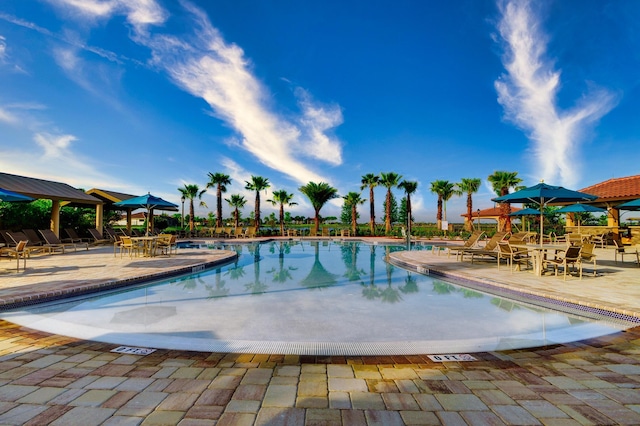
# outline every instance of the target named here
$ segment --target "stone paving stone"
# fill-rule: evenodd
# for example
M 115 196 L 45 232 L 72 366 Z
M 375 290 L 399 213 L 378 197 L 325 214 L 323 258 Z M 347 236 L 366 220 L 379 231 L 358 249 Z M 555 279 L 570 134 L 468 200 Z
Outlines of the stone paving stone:
M 329 408 L 329 401 L 328 397 L 316 397 L 304 396 L 302 397 L 297 397 L 295 405 L 298 408 Z
M 512 405 L 493 405 L 489 408 L 495 413 L 507 424 L 512 425 L 540 425 L 541 423 L 527 411 L 523 407 Z
M 560 389 L 566 390 L 583 389 L 587 388 L 575 380 L 567 377 L 555 376 L 545 377 L 547 381 Z
M 22 425 L 43 412 L 48 408 L 44 405 L 28 404 L 21 404 L 0 415 L 0 424 L 5 425 Z
M 319 381 L 301 381 L 298 386 L 297 393 L 298 396 L 315 396 L 326 397 L 328 394 L 327 382 Z
M 614 421 L 591 407 L 584 405 L 558 405 L 558 408 L 565 412 L 572 418 L 582 424 L 595 425 L 615 425 Z
M 177 379 L 195 379 L 203 370 L 202 368 L 184 367 L 183 368 L 179 368 L 168 378 Z
M 240 400 L 253 400 L 258 401 L 262 399 L 266 391 L 267 387 L 266 385 L 260 385 L 249 384 L 245 385 L 239 385 L 236 389 L 231 399 Z
M 118 385 L 114 390 L 123 391 L 141 391 L 147 388 L 155 380 L 148 378 L 128 378 Z
M 300 374 L 301 368 L 298 366 L 293 366 L 286 365 L 282 366 L 279 366 L 275 368 L 273 376 L 281 376 L 298 377 Z
M 219 419 L 219 418 L 224 410 L 224 406 L 213 406 L 199 405 L 195 405 L 189 409 L 185 415 L 185 418 L 208 420 L 212 425 L 211 421 Z
M 393 426 L 395 425 L 400 426 L 404 425 L 402 418 L 398 412 L 394 411 L 389 411 L 370 409 L 372 410 L 365 410 L 364 412 L 367 422 L 368 426 Z
M 268 384 L 271 379 L 272 375 L 272 370 L 264 368 L 257 368 L 248 370 L 242 379 L 240 383 L 243 384 L 257 384 L 259 385 L 264 384 Z
M 547 401 L 539 400 L 521 400 L 517 402 L 524 408 L 528 411 L 534 416 L 542 421 L 548 418 L 568 418 L 568 415 L 554 405 Z
M 254 423 L 256 415 L 248 413 L 224 413 L 220 418 L 216 424 L 216 426 L 252 426 Z
M 483 389 L 472 392 L 477 396 L 487 405 L 514 405 L 517 403 L 503 392 L 499 390 L 495 389 Z
M 488 411 L 461 411 L 459 414 L 469 426 L 497 426 L 506 425 L 495 413 Z
M 401 393 L 419 393 L 420 391 L 413 381 L 411 380 L 396 380 L 395 383 L 398 389 Z
M 111 390 L 88 390 L 81 395 L 77 398 L 70 402 L 69 401 L 69 405 L 75 406 L 92 407 L 98 407 L 118 392 Z
M 417 411 L 400 411 L 399 413 L 405 425 L 439 425 L 441 424 L 440 420 L 435 413 L 431 412 Z
M 214 389 L 235 389 L 240 383 L 242 379 L 242 376 L 226 375 L 219 375 L 213 380 L 209 386 L 209 388 Z
M 163 390 L 163 392 L 170 393 L 178 392 L 185 393 L 201 393 L 212 383 L 208 380 L 188 379 L 175 379 L 167 386 Z
M 301 367 L 301 374 L 319 374 L 326 375 L 327 370 L 327 366 L 323 365 L 309 364 L 303 364 Z
M 421 410 L 426 411 L 442 411 L 443 408 L 438 401 L 434 395 L 424 394 L 414 394 L 413 396 L 416 401 L 419 405 Z
M 18 379 L 13 381 L 12 384 L 17 385 L 37 385 L 44 381 L 53 377 L 60 373 L 59 371 L 51 368 L 46 368 L 39 370 L 37 370 Z
M 388 380 L 384 381 L 380 380 L 366 380 L 367 386 L 370 392 L 383 393 L 381 392 L 392 393 L 398 393 L 400 392 L 394 381 Z
M 73 407 L 65 406 L 52 406 L 48 407 L 44 407 L 47 409 L 36 416 L 32 417 L 28 422 L 23 423 L 23 426 L 36 426 L 47 425 L 51 423 L 58 418 L 67 412 L 73 409 Z
M 161 411 L 178 411 L 185 412 L 189 410 L 191 406 L 193 406 L 198 397 L 198 394 L 188 393 L 171 393 L 157 406 L 156 410 Z
M 367 392 L 350 392 L 351 405 L 355 409 L 361 409 L 384 410 L 386 409 L 385 404 L 380 394 L 371 393 Z
M 411 394 L 389 393 L 382 393 L 381 395 L 387 410 L 405 411 L 410 410 L 420 410 L 420 407 L 417 402 Z
M 262 407 L 294 407 L 296 399 L 297 387 L 290 385 L 269 385 L 262 403 Z
M 8 385 L 0 387 L 0 401 L 7 401 L 12 402 L 24 397 L 29 394 L 35 392 L 39 387 L 34 386 Z
M 390 380 L 399 379 L 407 379 L 411 380 L 419 378 L 415 371 L 411 368 L 381 368 L 380 373 L 384 379 L 392 379 Z
M 331 364 L 327 366 L 327 375 L 330 379 L 341 378 L 345 378 L 347 379 L 355 377 L 353 368 L 351 366 L 343 365 L 335 365 Z
M 84 388 L 94 381 L 100 378 L 100 377 L 95 375 L 92 375 L 88 376 L 82 377 L 76 380 L 67 387 L 71 388 Z
M 488 408 L 477 396 L 473 395 L 436 394 L 435 397 L 444 409 L 448 411 L 458 411 L 469 410 L 473 411 L 478 410 L 488 410 Z
M 350 397 L 348 392 L 329 392 L 329 407 L 333 409 L 352 409 Z
M 31 368 L 42 369 L 49 366 L 64 360 L 67 356 L 53 355 L 49 355 L 33 361 L 22 366 L 26 368 Z
M 269 382 L 270 385 L 290 385 L 295 386 L 299 383 L 299 378 L 296 376 L 274 376 Z
M 458 412 L 452 412 L 440 411 L 436 413 L 436 414 L 441 421 L 442 425 L 451 426 L 468 426 L 468 424 L 462 417 Z
M 169 426 L 178 424 L 183 417 L 185 412 L 177 411 L 156 411 L 151 413 L 142 421 L 141 426 Z
M 419 369 L 415 371 L 419 378 L 425 380 L 448 380 L 448 378 L 441 370 L 435 369 Z
M 44 387 L 40 387 L 35 391 L 23 397 L 16 401 L 17 403 L 26 404 L 45 404 L 66 391 L 65 389 L 61 388 Z
M 125 381 L 126 381 L 126 377 L 99 377 L 99 378 L 86 385 L 84 388 L 87 389 L 113 389 Z
M 138 426 L 144 421 L 144 417 L 120 416 L 112 416 L 105 421 L 101 426 Z M 180 425 L 184 424 L 181 421 Z
M 84 426 L 99 425 L 109 418 L 113 414 L 115 410 L 103 408 L 79 407 L 74 407 L 73 409 L 67 412 L 51 423 L 51 426 Z
M 255 422 L 255 426 L 294 426 L 303 425 L 305 420 L 305 410 L 297 408 L 286 408 L 264 407 L 259 410 Z
M 334 378 L 330 377 L 328 381 L 328 388 L 330 392 L 336 391 L 351 392 L 366 392 L 368 388 L 365 380 L 352 378 Z
M 213 406 L 224 406 L 230 401 L 234 391 L 233 389 L 207 389 L 200 395 L 196 402 L 196 405 Z
M 315 409 L 311 408 L 306 410 L 305 425 L 309 426 L 314 425 L 340 424 L 341 420 L 341 413 L 339 410 L 323 409 Z
M 117 410 L 117 415 L 128 416 L 146 416 L 156 408 L 168 395 L 168 394 L 160 392 L 141 392 Z
M 138 394 L 134 391 L 118 391 L 114 395 L 103 403 L 100 407 L 107 408 L 112 408 L 117 409 L 121 407 L 125 404 L 135 396 Z

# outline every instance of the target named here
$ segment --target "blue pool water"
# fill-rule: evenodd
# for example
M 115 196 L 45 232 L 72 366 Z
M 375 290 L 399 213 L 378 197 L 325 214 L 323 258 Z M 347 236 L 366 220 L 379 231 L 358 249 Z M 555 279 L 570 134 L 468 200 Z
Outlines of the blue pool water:
M 26 308 L 1 314 L 3 319 L 44 331 L 85 339 L 141 347 L 223 352 L 365 355 L 374 354 L 434 354 L 485 351 L 539 346 L 585 339 L 619 331 L 623 325 L 598 322 L 511 301 L 456 285 L 439 279 L 410 272 L 385 262 L 385 255 L 394 250 L 403 250 L 403 246 L 370 245 L 353 242 L 307 241 L 276 241 L 260 244 L 215 245 L 219 247 L 237 251 L 239 255 L 237 262 L 198 273 L 99 295 Z

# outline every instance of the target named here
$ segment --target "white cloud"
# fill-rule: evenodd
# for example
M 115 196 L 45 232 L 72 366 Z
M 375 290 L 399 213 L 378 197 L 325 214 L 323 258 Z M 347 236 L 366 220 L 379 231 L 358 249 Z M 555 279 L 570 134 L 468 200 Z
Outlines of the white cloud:
M 616 102 L 615 96 L 607 90 L 601 89 L 592 90 L 579 101 L 575 107 L 563 111 L 558 107 L 556 97 L 560 89 L 561 73 L 554 69 L 554 62 L 546 56 L 546 48 L 547 36 L 543 32 L 538 18 L 527 0 L 516 0 L 499 3 L 502 16 L 498 26 L 499 33 L 505 43 L 505 51 L 503 61 L 506 71 L 495 83 L 499 102 L 504 108 L 506 118 L 525 131 L 533 145 L 532 149 L 537 162 L 537 179 L 572 187 L 579 181 L 579 166 L 576 156 L 588 125 L 593 124 L 612 109 Z
M 6 53 L 6 41 L 5 37 L 1 36 L 0 37 L 0 62 L 4 62 L 5 61 Z
M 101 1 L 67 0 L 50 0 L 55 4 L 73 8 L 84 16 L 94 19 L 106 19 L 117 14 L 124 14 L 134 26 L 133 41 L 151 49 L 151 64 L 167 73 L 175 84 L 192 95 L 203 99 L 209 104 L 215 116 L 224 121 L 240 135 L 238 146 L 254 155 L 264 165 L 288 175 L 298 183 L 329 180 L 313 170 L 302 158 L 310 157 L 335 165 L 342 163 L 340 142 L 327 135 L 327 131 L 342 123 L 342 115 L 339 106 L 320 106 L 311 102 L 311 97 L 303 91 L 298 93 L 302 111 L 298 120 L 286 119 L 269 108 L 270 94 L 260 81 L 253 75 L 250 63 L 239 46 L 225 41 L 217 29 L 213 27 L 203 11 L 186 2 L 181 3 L 192 19 L 192 33 L 181 37 L 160 33 L 161 28 L 155 28 L 153 34 L 148 26 L 163 23 L 168 15 L 152 0 L 127 1 L 123 0 Z

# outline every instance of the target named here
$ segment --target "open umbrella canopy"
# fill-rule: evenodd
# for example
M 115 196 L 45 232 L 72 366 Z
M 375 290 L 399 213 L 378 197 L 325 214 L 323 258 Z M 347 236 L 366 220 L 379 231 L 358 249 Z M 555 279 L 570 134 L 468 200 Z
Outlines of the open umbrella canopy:
M 543 238 L 543 211 L 545 206 L 550 203 L 566 203 L 584 201 L 592 201 L 598 198 L 597 196 L 572 190 L 559 186 L 553 186 L 542 182 L 538 184 L 503 196 L 492 199 L 492 201 L 503 203 L 530 203 L 537 204 L 540 209 L 540 244 L 542 244 Z
M 0 188 L 0 201 L 9 202 L 29 202 L 34 201 L 34 198 L 24 195 L 15 192 Z
M 590 205 L 586 205 L 581 203 L 577 203 L 575 204 L 569 205 L 561 208 L 556 211 L 558 213 L 588 213 L 586 212 L 595 213 L 602 213 L 608 211 L 605 209 Z
M 143 208 L 149 210 L 163 210 L 178 211 L 178 206 L 163 199 L 149 194 L 128 199 L 114 203 L 114 206 L 126 208 L 134 208 L 132 209 Z
M 625 210 L 636 211 L 640 210 L 640 199 L 635 199 L 637 200 L 630 201 L 616 206 L 617 209 L 621 210 Z
M 540 215 L 541 212 L 539 210 L 531 208 L 526 208 L 510 213 L 510 216 L 535 216 Z

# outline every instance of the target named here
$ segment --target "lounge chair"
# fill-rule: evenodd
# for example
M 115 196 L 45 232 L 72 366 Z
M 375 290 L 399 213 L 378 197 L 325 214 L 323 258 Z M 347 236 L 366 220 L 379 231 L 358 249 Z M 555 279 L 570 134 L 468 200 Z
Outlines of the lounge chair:
M 110 228 L 105 228 L 105 233 L 112 242 L 117 242 L 119 239 L 119 237 L 114 229 Z
M 233 231 L 233 237 L 236 238 L 242 238 L 244 237 L 243 228 L 239 226 L 237 227 L 235 227 Z
M 464 255 L 471 255 L 471 264 L 474 260 L 477 256 L 486 257 L 497 258 L 499 254 L 498 252 L 499 250 L 498 244 L 510 235 L 508 232 L 496 232 L 486 244 L 483 248 L 479 248 L 475 249 L 474 248 L 459 250 L 460 260 L 464 260 Z
M 0 248 L 0 256 L 5 256 L 12 257 L 16 258 L 17 264 L 17 271 L 21 270 L 20 269 L 19 264 L 19 260 L 23 258 L 23 270 L 27 269 L 26 268 L 26 260 L 29 256 L 29 252 L 27 249 L 28 240 L 22 240 L 17 243 L 15 247 L 4 247 Z
M 22 231 L 27 237 L 29 241 L 28 245 L 33 246 L 41 246 L 46 244 L 47 243 L 43 240 L 41 238 L 38 234 L 34 229 L 23 229 Z
M 47 245 L 58 248 L 62 247 L 62 253 L 64 253 L 67 247 L 72 247 L 76 252 L 79 244 L 80 246 L 84 245 L 88 251 L 88 243 L 63 243 L 55 234 L 52 230 L 48 229 L 38 230 L 46 242 Z
M 526 247 L 522 247 L 517 245 L 511 245 L 509 241 L 500 241 L 498 244 L 499 250 L 497 260 L 498 265 L 498 269 L 500 269 L 500 263 L 501 259 L 506 259 L 511 273 L 513 273 L 513 265 L 516 263 L 518 270 L 521 270 L 520 265 L 524 263 L 524 264 L 528 266 L 530 260 L 530 256 L 528 251 Z
M 42 244 L 38 246 L 29 247 L 25 247 L 25 249 L 28 253 L 29 257 L 33 253 L 39 252 L 46 253 L 52 253 L 52 247 Z M 29 243 L 29 239 L 27 235 L 23 232 L 6 232 L 17 246 L 19 242 L 25 240 Z
M 581 254 L 582 246 L 569 246 L 562 257 L 551 259 L 543 260 L 543 270 L 548 266 L 552 266 L 555 271 L 555 276 L 559 275 L 558 274 L 558 269 L 561 265 L 564 269 L 563 280 L 567 280 L 566 279 L 567 272 L 570 266 L 574 266 L 578 267 L 580 280 L 582 277 L 582 271 Z
M 7 232 L 11 232 L 7 230 L 0 230 L 0 240 L 4 241 L 7 247 L 15 247 L 16 245 L 14 241 L 11 238 Z
M 91 235 L 93 237 L 93 241 L 92 243 L 97 245 L 100 244 L 108 244 L 114 242 L 114 241 L 109 238 L 104 238 L 102 234 L 95 228 L 91 228 L 87 230 Z
M 256 227 L 254 226 L 249 226 L 245 229 L 244 236 L 246 238 L 255 238 L 256 236 Z
M 92 241 L 92 239 L 79 237 L 79 236 L 73 228 L 65 228 L 65 231 L 69 238 L 67 239 L 60 239 L 63 243 L 68 241 L 74 243 L 79 242 L 79 243 Z
M 452 250 L 457 251 L 466 249 L 473 248 L 477 245 L 480 239 L 484 235 L 484 231 L 476 230 L 466 239 L 462 245 L 458 244 L 446 243 L 438 243 L 432 244 L 432 252 L 434 248 L 443 249 L 447 249 L 449 258 Z M 439 254 L 440 250 L 437 250 L 438 254 Z

